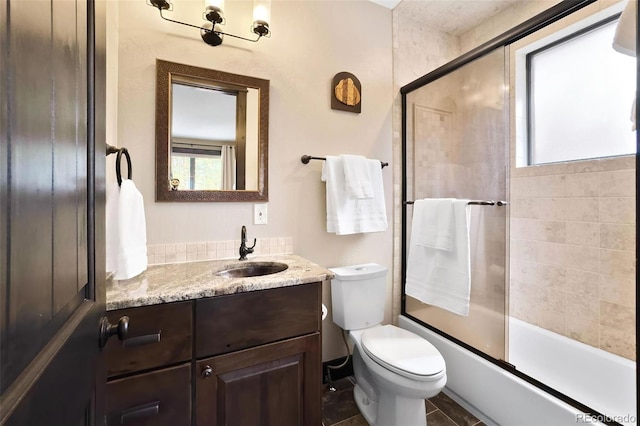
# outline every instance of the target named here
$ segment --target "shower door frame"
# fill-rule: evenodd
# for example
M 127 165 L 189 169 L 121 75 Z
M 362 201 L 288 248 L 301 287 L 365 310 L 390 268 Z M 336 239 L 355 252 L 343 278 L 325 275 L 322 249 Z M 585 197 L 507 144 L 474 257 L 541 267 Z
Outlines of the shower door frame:
M 402 129 L 401 161 L 402 173 L 401 188 L 402 194 L 401 207 L 401 315 L 423 326 L 533 385 L 563 401 L 586 413 L 598 416 L 602 414 L 530 376 L 519 371 L 511 364 L 503 360 L 499 360 L 439 329 L 430 325 L 406 312 L 406 295 L 405 291 L 407 259 L 407 202 L 412 200 L 407 200 L 407 95 L 413 91 L 422 87 L 499 48 L 503 48 L 545 27 L 598 0 L 564 0 L 554 6 L 453 60 L 406 85 L 401 87 Z M 640 182 L 640 157 L 638 153 L 640 149 L 640 138 L 636 131 L 636 182 Z M 636 93 L 640 96 L 640 61 L 637 53 Z M 636 307 L 639 301 L 638 272 L 636 269 Z M 636 254 L 640 245 L 640 232 L 636 226 Z M 636 52 L 640 51 L 640 32 L 637 32 Z M 636 121 L 640 123 L 640 110 L 636 110 Z M 636 223 L 638 223 L 638 202 L 636 196 Z M 636 383 L 640 383 L 640 375 L 636 367 Z M 618 425 L 615 421 L 606 424 Z

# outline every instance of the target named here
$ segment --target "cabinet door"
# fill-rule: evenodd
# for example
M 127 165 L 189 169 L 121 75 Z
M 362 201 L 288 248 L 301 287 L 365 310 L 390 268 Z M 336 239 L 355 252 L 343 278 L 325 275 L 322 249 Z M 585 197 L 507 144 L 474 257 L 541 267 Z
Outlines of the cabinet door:
M 196 426 L 220 425 L 229 426 L 297 426 L 321 424 L 321 338 L 319 332 L 310 335 L 261 346 L 237 352 L 204 359 L 197 362 L 196 373 Z

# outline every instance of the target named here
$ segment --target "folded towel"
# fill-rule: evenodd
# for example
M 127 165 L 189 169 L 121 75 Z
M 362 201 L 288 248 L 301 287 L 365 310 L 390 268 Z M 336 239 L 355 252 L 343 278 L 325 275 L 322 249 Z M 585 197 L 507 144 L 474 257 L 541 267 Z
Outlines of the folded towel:
M 326 184 L 327 232 L 345 235 L 357 233 L 386 231 L 388 229 L 381 168 L 379 160 L 366 160 L 369 168 L 369 173 L 373 190 L 373 197 L 364 199 L 353 199 L 348 196 L 345 185 L 344 170 L 342 158 L 328 155 L 323 165 L 322 179 Z
M 106 223 L 107 237 L 107 270 L 114 273 L 114 279 L 121 280 L 132 278 L 143 272 L 147 267 L 146 234 L 146 223 L 145 219 L 143 197 L 131 180 L 125 179 L 120 186 L 110 187 L 107 193 Z
M 415 230 L 415 243 L 424 246 L 448 251 L 452 250 L 453 245 L 454 229 L 454 199 L 425 199 L 421 200 L 416 200 L 414 204 L 414 211 L 422 212 L 418 215 L 414 216 L 412 230 Z
M 348 197 L 359 199 L 372 198 L 373 196 L 373 188 L 369 171 L 369 167 L 367 159 L 362 156 L 345 154 L 339 156 L 342 158 L 345 178 L 345 186 Z
M 424 233 L 421 228 L 425 220 L 424 215 L 428 216 L 432 213 L 426 209 L 427 203 L 414 203 L 411 237 L 407 267 L 407 274 L 405 290 L 406 294 L 428 304 L 437 306 L 463 316 L 468 316 L 469 312 L 470 290 L 470 274 L 469 213 L 468 200 L 453 200 L 453 210 L 452 245 L 450 250 L 443 250 L 419 243 Z

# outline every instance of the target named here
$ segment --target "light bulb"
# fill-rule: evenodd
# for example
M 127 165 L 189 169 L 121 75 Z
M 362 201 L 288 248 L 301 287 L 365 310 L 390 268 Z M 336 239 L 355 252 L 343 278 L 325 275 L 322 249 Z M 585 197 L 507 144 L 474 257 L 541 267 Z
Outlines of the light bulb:
M 271 0 L 254 0 L 253 21 L 260 21 L 268 25 L 270 21 Z
M 223 11 L 224 7 L 224 0 L 204 0 L 205 10 L 208 10 Z

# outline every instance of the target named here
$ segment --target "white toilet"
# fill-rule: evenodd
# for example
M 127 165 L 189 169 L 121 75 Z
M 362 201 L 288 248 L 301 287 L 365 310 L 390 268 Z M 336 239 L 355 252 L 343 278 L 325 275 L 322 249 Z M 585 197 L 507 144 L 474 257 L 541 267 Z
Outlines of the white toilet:
M 331 282 L 333 313 L 333 322 L 347 331 L 354 344 L 353 361 L 355 379 L 354 398 L 363 416 L 371 426 L 426 426 L 425 399 L 437 395 L 446 384 L 446 369 L 444 359 L 434 346 L 423 338 L 403 329 L 390 325 L 379 325 L 383 321 L 387 267 L 371 263 L 330 269 L 336 276 Z

